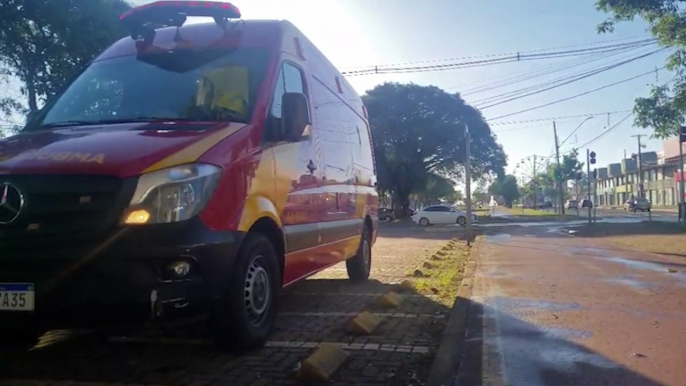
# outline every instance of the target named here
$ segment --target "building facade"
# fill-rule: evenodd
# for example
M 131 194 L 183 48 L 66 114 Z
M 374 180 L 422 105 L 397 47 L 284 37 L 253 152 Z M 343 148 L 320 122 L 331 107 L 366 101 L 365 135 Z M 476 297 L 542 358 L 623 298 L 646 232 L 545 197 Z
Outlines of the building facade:
M 599 206 L 620 207 L 629 199 L 641 196 L 641 186 L 643 190 L 643 196 L 651 201 L 654 206 L 662 207 L 676 206 L 679 201 L 679 180 L 684 176 L 679 174 L 679 145 L 678 138 L 663 142 L 663 149 L 659 151 L 642 152 L 640 166 L 643 176 L 639 175 L 638 157 L 626 158 L 617 163 L 610 164 L 605 168 L 597 168 L 598 178 L 596 189 L 597 195 L 596 199 Z M 683 150 L 686 154 L 686 145 Z

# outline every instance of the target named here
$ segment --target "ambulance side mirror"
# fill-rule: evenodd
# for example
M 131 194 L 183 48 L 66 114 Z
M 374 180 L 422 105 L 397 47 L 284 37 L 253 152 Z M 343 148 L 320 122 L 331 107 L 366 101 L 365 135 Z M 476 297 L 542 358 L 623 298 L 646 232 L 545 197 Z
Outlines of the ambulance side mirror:
M 298 142 L 304 137 L 306 127 L 311 124 L 309 112 L 309 107 L 307 99 L 305 95 L 301 93 L 284 93 L 282 99 L 282 129 L 286 140 L 292 142 Z

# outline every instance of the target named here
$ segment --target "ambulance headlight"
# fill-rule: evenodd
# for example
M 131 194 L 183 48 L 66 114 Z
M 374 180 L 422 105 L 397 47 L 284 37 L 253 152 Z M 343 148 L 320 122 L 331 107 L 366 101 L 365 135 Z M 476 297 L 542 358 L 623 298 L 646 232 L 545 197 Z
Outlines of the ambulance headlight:
M 206 205 L 214 192 L 221 175 L 221 168 L 206 164 L 188 164 L 143 174 L 139 179 L 128 209 L 125 213 L 123 219 L 123 224 L 134 225 L 170 223 L 184 221 L 198 215 Z

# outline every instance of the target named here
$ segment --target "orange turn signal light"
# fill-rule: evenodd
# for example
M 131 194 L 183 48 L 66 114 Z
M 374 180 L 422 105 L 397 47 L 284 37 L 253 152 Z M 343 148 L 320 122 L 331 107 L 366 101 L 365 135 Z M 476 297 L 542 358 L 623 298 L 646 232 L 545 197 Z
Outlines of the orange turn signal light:
M 125 221 L 126 224 L 132 224 L 130 225 L 140 224 L 144 224 L 148 222 L 150 218 L 150 214 L 148 211 L 144 210 L 135 210 L 131 212 L 130 212 L 127 217 Z

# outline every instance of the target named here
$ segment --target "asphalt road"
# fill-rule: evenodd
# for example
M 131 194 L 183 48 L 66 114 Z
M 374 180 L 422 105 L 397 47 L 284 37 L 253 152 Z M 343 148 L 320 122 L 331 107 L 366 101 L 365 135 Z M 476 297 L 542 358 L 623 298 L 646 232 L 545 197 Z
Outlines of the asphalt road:
M 622 209 L 607 209 L 603 208 L 601 209 L 597 209 L 597 216 L 614 217 L 639 218 L 646 220 L 650 219 L 654 221 L 674 222 L 678 222 L 678 217 L 677 213 L 672 213 L 664 211 L 654 211 L 650 213 L 646 212 L 641 212 L 633 213 L 626 211 Z
M 585 240 L 562 234 L 544 226 L 492 229 L 479 248 L 463 361 L 455 385 L 525 385 L 529 386 L 550 385 L 686 385 L 686 261 L 678 257 L 649 254 L 640 254 L 603 245 L 601 240 Z

